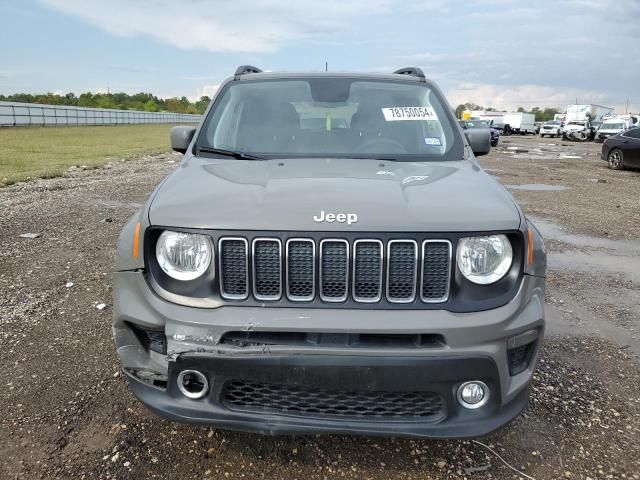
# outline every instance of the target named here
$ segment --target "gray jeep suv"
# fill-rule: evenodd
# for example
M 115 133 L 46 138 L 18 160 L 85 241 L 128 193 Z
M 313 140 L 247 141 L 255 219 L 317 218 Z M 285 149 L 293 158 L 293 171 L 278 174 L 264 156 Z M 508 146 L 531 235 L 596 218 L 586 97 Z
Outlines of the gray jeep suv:
M 175 127 L 171 133 L 172 148 L 185 154 L 179 167 L 161 183 L 121 233 L 114 283 L 115 301 L 113 336 L 131 391 L 152 410 L 169 419 L 265 433 L 333 432 L 423 437 L 471 437 L 487 434 L 512 420 L 525 408 L 544 330 L 545 255 L 542 238 L 505 189 L 481 169 L 442 92 L 417 68 L 406 68 L 391 74 L 265 73 L 245 65 L 220 86 L 199 128 Z

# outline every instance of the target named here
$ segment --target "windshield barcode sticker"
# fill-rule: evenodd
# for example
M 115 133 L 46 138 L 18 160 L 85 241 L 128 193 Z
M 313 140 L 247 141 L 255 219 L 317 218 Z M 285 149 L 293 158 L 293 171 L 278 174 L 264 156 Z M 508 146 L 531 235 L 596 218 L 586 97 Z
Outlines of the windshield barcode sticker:
M 386 121 L 391 121 L 416 120 L 420 121 L 425 120 L 437 120 L 437 117 L 432 107 L 392 107 L 388 108 L 381 108 Z

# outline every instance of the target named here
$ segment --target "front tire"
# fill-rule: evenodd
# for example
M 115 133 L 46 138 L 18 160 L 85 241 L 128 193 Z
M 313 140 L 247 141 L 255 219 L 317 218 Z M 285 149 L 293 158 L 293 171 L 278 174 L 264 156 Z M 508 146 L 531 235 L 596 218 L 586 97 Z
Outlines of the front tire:
M 616 170 L 620 170 L 624 168 L 624 156 L 622 151 L 618 148 L 614 148 L 609 152 L 608 157 L 608 164 L 610 169 Z

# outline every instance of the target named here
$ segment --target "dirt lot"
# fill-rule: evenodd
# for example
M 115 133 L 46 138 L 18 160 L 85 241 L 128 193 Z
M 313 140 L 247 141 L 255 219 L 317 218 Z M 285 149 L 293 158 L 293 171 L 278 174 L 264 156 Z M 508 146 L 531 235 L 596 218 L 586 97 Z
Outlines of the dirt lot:
M 322 479 L 326 478 L 389 479 L 522 479 L 482 445 L 468 441 L 426 441 L 326 436 L 308 437 L 267 437 L 178 425 L 157 418 L 133 399 L 120 372 L 110 333 L 111 307 L 110 277 L 118 231 L 162 177 L 176 167 L 179 156 L 166 154 L 125 162 L 115 162 L 97 170 L 71 170 L 65 177 L 0 188 L 0 386 L 0 479 L 32 478 L 239 478 Z M 611 172 L 599 158 L 599 144 L 567 144 L 551 139 L 509 137 L 480 162 L 509 187 L 546 236 L 549 255 L 548 334 L 530 405 L 525 414 L 506 429 L 481 440 L 513 466 L 535 479 L 640 479 L 640 172 Z M 33 240 L 19 237 L 26 232 L 42 234 Z

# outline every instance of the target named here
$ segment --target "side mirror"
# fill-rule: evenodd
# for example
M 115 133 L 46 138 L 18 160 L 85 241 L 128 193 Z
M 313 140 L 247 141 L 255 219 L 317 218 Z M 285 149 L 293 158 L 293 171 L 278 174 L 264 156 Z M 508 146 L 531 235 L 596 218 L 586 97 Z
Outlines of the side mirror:
M 482 139 L 479 135 L 470 135 L 465 131 L 465 135 L 470 146 L 475 156 L 481 156 L 489 153 L 487 150 L 487 142 Z
M 172 150 L 185 154 L 191 142 L 196 131 L 196 127 L 186 126 L 176 126 L 171 129 L 170 134 L 170 140 Z

